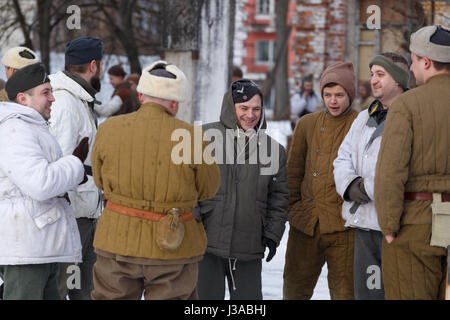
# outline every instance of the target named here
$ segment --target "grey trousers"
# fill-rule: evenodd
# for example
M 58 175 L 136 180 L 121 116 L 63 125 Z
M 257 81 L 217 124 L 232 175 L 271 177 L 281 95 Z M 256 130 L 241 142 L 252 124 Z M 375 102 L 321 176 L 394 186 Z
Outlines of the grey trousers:
M 354 265 L 354 291 L 356 300 L 384 300 L 385 296 L 381 270 L 382 244 L 383 236 L 380 231 L 355 229 Z
M 68 294 L 70 300 L 90 300 L 93 287 L 93 267 L 96 260 L 96 255 L 94 251 L 93 242 L 97 223 L 97 219 L 79 218 L 77 220 L 82 246 L 82 258 L 83 262 L 77 265 L 66 263 L 60 263 L 60 269 L 59 288 L 60 294 L 64 300 Z M 75 278 L 79 276 L 80 277 L 79 282 L 80 287 L 77 290 L 77 282 Z
M 3 300 L 62 300 L 58 290 L 59 267 L 59 263 L 50 263 L 46 264 L 11 265 L 0 265 L 0 276 L 4 282 Z
M 225 297 L 225 278 L 227 278 L 230 297 L 230 300 L 262 300 L 262 281 L 261 279 L 262 265 L 261 259 L 248 261 L 244 261 L 219 257 L 206 252 L 203 259 L 199 264 L 199 272 L 197 285 L 199 300 L 223 300 Z

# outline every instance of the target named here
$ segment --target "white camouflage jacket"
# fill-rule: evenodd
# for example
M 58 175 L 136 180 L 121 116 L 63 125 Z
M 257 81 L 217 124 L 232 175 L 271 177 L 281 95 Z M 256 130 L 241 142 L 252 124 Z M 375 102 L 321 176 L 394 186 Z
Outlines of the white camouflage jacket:
M 62 197 L 67 191 L 76 189 L 79 183 L 83 180 L 84 171 L 83 165 L 77 157 L 71 155 L 63 157 L 60 147 L 54 137 L 50 134 L 48 124 L 39 113 L 31 108 L 10 102 L 0 103 L 0 261 L 0 265 L 11 265 L 62 262 L 81 262 L 81 245 L 79 233 L 73 211 L 66 200 Z
M 90 109 L 88 102 L 92 102 L 94 99 L 83 87 L 60 71 L 49 76 L 53 90 L 55 101 L 52 105 L 50 124 L 50 131 L 55 137 L 60 145 L 64 155 L 70 155 L 79 143 L 83 137 L 89 137 L 89 153 L 84 165 L 91 166 L 90 155 L 97 131 L 95 120 L 93 113 Z M 96 186 L 92 176 L 88 176 L 88 182 L 78 187 L 77 190 L 69 193 L 70 200 L 75 213 L 76 218 L 98 218 L 100 211 L 100 205 L 101 201 L 100 192 Z

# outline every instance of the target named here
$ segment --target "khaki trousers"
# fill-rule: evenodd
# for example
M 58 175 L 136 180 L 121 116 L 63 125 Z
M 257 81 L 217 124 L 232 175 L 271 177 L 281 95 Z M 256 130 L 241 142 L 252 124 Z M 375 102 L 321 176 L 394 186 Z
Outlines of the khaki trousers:
M 431 225 L 427 225 L 406 225 L 402 226 L 397 236 L 391 244 L 388 244 L 384 237 L 382 245 L 382 270 L 386 299 L 395 300 L 403 299 L 408 300 L 418 299 L 422 300 L 427 299 L 444 299 L 445 295 L 445 284 L 447 263 L 446 260 L 446 248 L 434 247 L 430 246 L 431 232 Z
M 312 238 L 291 226 L 290 228 L 285 261 L 283 291 L 283 299 L 288 300 L 303 300 L 310 299 L 312 296 L 323 266 L 326 261 L 328 270 L 328 283 L 330 294 L 332 300 L 354 300 L 353 270 L 354 258 L 354 230 L 349 230 L 327 234 L 320 234 L 318 224 L 317 224 Z
M 198 263 L 192 263 L 181 265 L 146 265 L 116 261 L 116 259 L 98 255 L 97 260 L 94 266 L 94 288 L 92 295 L 92 300 L 140 300 L 144 294 L 145 300 L 197 300 L 198 298 L 196 287 L 198 272 Z

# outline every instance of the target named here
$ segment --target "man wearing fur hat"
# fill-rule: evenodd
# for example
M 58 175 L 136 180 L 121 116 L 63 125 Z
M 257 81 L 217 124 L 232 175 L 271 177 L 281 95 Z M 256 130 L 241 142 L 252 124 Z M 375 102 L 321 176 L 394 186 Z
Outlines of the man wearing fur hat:
M 8 50 L 7 50 L 3 57 L 1 61 L 4 66 L 7 79 L 9 79 L 15 71 L 31 64 L 37 63 L 38 59 L 36 53 L 29 49 L 25 47 L 14 47 Z M 5 89 L 0 90 L 0 101 L 9 101 L 8 96 Z
M 54 99 L 50 82 L 43 64 L 37 63 L 22 68 L 11 76 L 6 85 L 6 91 L 11 102 L 2 102 L 0 108 L 0 185 L 0 275 L 4 281 L 4 299 L 31 299 L 35 300 L 46 299 L 60 299 L 58 288 L 59 262 L 74 263 L 81 261 L 81 244 L 73 211 L 69 204 L 66 192 L 76 189 L 79 184 L 87 181 L 83 164 L 88 152 L 87 137 L 77 144 L 69 155 L 63 156 L 61 149 L 54 137 L 50 134 L 48 124 Z
M 213 198 L 200 202 L 194 213 L 203 221 L 207 232 L 208 244 L 206 255 L 200 264 L 198 282 L 200 299 L 223 300 L 225 295 L 225 278 L 228 282 L 230 300 L 262 300 L 261 268 L 265 249 L 270 249 L 265 261 L 269 262 L 273 257 L 284 233 L 289 197 L 286 174 L 286 153 L 283 147 L 265 133 L 266 124 L 261 90 L 251 80 L 243 79 L 233 82 L 223 99 L 220 121 L 202 126 L 206 134 L 213 137 L 221 152 L 216 147 L 216 156 L 222 153 L 223 159 L 215 158 L 220 162 L 221 184 L 218 192 Z M 222 139 L 220 144 L 218 134 Z
M 135 112 L 110 118 L 100 125 L 92 153 L 94 179 L 98 187 L 103 190 L 108 201 L 99 221 L 94 243 L 98 259 L 94 267 L 94 282 L 93 299 L 141 299 L 142 295 L 147 299 L 196 299 L 198 264 L 204 254 L 206 246 L 206 236 L 202 223 L 193 218 L 192 211 L 198 201 L 212 197 L 217 191 L 220 180 L 219 170 L 213 159 L 194 163 L 195 146 L 186 162 L 175 162 L 171 151 L 180 143 L 171 137 L 175 134 L 185 132 L 193 139 L 195 130 L 193 126 L 175 118 L 179 102 L 187 98 L 187 80 L 183 72 L 175 66 L 164 61 L 157 61 L 143 70 L 137 89 L 142 106 Z M 198 150 L 203 156 L 206 146 L 206 141 Z
M 333 162 L 337 155 L 338 149 L 357 114 L 351 107 L 356 92 L 355 76 L 353 65 L 347 61 L 332 65 L 325 69 L 320 78 L 320 87 L 326 110 L 320 111 L 303 116 L 296 125 L 287 164 L 290 195 L 290 202 L 288 218 L 290 225 L 285 264 L 283 293 L 284 299 L 310 299 L 325 261 L 328 268 L 328 277 L 331 299 L 353 299 L 353 266 L 354 232 L 345 227 L 341 214 L 342 200 L 336 191 L 333 173 Z
M 450 243 L 449 223 L 450 217 L 450 150 L 449 146 L 450 128 L 450 114 L 449 110 L 450 92 L 450 29 L 437 25 L 422 28 L 411 35 L 410 46 L 412 63 L 410 69 L 414 74 L 418 87 L 408 91 L 397 98 L 391 106 L 387 117 L 376 168 L 374 197 L 378 219 L 384 238 L 382 246 L 382 267 L 386 299 L 444 299 L 446 272 L 446 248 Z
M 355 229 L 354 276 L 355 299 L 364 300 L 384 299 L 384 291 L 381 274 L 382 235 L 374 205 L 374 183 L 376 163 L 386 117 L 389 108 L 393 101 L 408 88 L 409 80 L 409 68 L 407 60 L 403 57 L 394 53 L 387 52 L 374 57 L 370 63 L 372 92 L 376 100 L 371 103 L 368 109 L 360 112 L 338 150 L 338 156 L 334 161 L 334 174 L 337 191 L 345 201 L 342 207 L 342 216 L 346 221 L 345 226 Z
M 91 151 L 97 131 L 97 121 L 94 110 L 95 104 L 99 103 L 94 97 L 100 89 L 100 79 L 102 72 L 102 40 L 94 38 L 84 37 L 73 40 L 66 45 L 65 58 L 65 69 L 49 76 L 52 86 L 55 100 L 53 104 L 50 125 L 50 131 L 55 136 L 61 147 L 64 155 L 70 154 L 73 149 L 83 137 L 89 137 Z M 100 192 L 95 185 L 92 174 L 90 154 L 85 162 L 88 179 L 87 183 L 78 187 L 76 191 L 69 192 L 69 197 L 76 216 L 83 247 L 83 262 L 78 265 L 81 278 L 81 288 L 67 281 L 73 268 L 66 269 L 70 266 L 62 266 L 60 287 L 62 298 L 68 294 L 71 300 L 89 299 L 93 287 L 92 270 L 96 258 L 92 244 L 98 217 L 100 212 L 101 197 Z

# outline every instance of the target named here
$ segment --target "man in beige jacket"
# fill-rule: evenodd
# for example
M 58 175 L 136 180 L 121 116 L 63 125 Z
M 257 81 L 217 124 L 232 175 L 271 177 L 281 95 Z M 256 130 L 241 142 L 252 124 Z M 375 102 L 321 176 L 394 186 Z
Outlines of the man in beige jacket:
M 143 70 L 137 89 L 142 105 L 137 112 L 111 117 L 100 125 L 91 156 L 95 183 L 103 191 L 108 202 L 99 220 L 94 242 L 97 258 L 94 268 L 94 282 L 93 299 L 141 299 L 142 295 L 147 299 L 197 299 L 197 284 L 198 264 L 205 252 L 207 241 L 202 223 L 193 218 L 192 211 L 198 201 L 207 199 L 215 195 L 220 184 L 220 171 L 213 159 L 206 159 L 200 163 L 193 161 L 194 153 L 204 151 L 206 144 L 190 152 L 192 159 L 180 163 L 173 156 L 173 150 L 180 143 L 171 139 L 175 132 L 190 134 L 192 142 L 194 135 L 194 126 L 175 118 L 179 101 L 183 101 L 187 95 L 187 80 L 183 72 L 175 66 L 163 61 L 157 61 Z M 171 220 L 170 229 L 184 231 L 184 235 L 175 231 L 173 239 L 182 241 L 176 243 L 159 231 L 168 231 L 163 222 Z M 174 207 L 179 214 L 174 213 Z
M 444 297 L 446 270 L 446 248 L 432 245 L 432 222 L 435 218 L 432 213 L 433 193 L 437 194 L 435 201 L 445 203 L 450 202 L 450 114 L 449 109 L 450 89 L 450 30 L 439 26 L 428 26 L 419 30 L 411 36 L 410 48 L 412 61 L 410 69 L 414 74 L 418 87 L 399 96 L 391 106 L 387 117 L 377 163 L 375 181 L 375 205 L 381 230 L 385 238 L 382 245 L 382 270 L 386 299 L 440 299 Z M 446 221 L 450 219 L 448 211 Z M 449 235 L 448 228 L 444 235 Z

